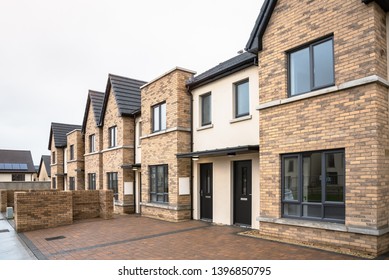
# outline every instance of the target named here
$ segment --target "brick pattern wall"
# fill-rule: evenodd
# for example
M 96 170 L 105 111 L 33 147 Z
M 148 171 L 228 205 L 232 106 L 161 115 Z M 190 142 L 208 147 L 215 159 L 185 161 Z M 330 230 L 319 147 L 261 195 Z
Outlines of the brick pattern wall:
M 190 177 L 190 170 L 191 164 L 190 159 L 177 159 L 175 154 L 179 153 L 190 152 L 190 132 L 181 129 L 190 130 L 191 128 L 190 104 L 191 100 L 186 91 L 185 83 L 192 75 L 192 73 L 177 69 L 170 72 L 142 89 L 142 135 L 147 135 L 151 134 L 152 128 L 152 106 L 162 102 L 166 102 L 166 124 L 167 130 L 178 127 L 178 131 L 173 131 L 164 133 L 150 137 L 142 138 L 142 202 L 150 203 L 149 176 L 149 166 L 153 165 L 168 164 L 168 177 L 169 199 L 168 205 L 175 207 L 180 206 L 189 206 L 191 200 L 190 195 L 179 195 L 178 182 L 180 177 Z M 190 219 L 190 210 L 181 211 L 164 209 L 165 204 L 160 207 L 156 204 L 151 207 L 146 205 L 142 205 L 142 215 L 150 216 L 162 219 L 173 220 Z
M 387 168 L 389 161 L 388 88 L 378 84 L 370 84 L 260 110 L 260 215 L 264 217 L 281 218 L 281 154 L 299 152 L 345 148 L 346 198 L 346 226 L 376 230 L 389 227 L 389 175 Z M 354 0 L 338 1 L 333 0 L 301 1 L 279 0 L 263 39 L 263 51 L 259 53 L 260 70 L 259 77 L 259 104 L 287 98 L 287 51 L 328 34 L 333 34 L 334 42 L 335 72 L 335 85 L 372 75 L 387 77 L 386 59 L 383 55 L 387 51 L 384 19 L 385 15 L 376 4 L 366 5 Z M 301 231 L 298 236 L 322 242 L 331 242 L 340 246 L 360 247 L 371 253 L 389 250 L 387 245 L 376 244 L 381 240 L 387 240 L 386 236 L 379 237 L 365 236 L 338 232 L 296 228 L 288 226 L 260 222 L 260 229 L 263 233 L 274 234 L 288 238 Z M 387 249 L 377 249 L 380 245 Z
M 92 218 L 96 218 L 100 216 L 100 212 L 99 203 L 100 203 L 99 192 L 98 190 L 94 190 L 90 191 L 72 191 L 73 197 L 73 219 L 76 220 L 87 219 Z
M 55 141 L 53 136 L 52 140 L 53 138 L 51 145 L 51 178 L 56 178 L 56 189 L 59 190 L 64 190 L 64 176 L 60 175 L 57 176 L 57 174 L 63 174 L 64 172 L 64 149 L 62 148 L 56 148 L 55 145 Z M 53 160 L 52 155 L 54 151 L 55 153 L 55 162 L 53 165 Z
M 109 190 L 97 190 L 95 191 L 42 191 L 20 192 L 15 192 L 15 209 L 14 207 L 16 231 L 21 232 L 56 227 L 58 226 L 72 224 L 74 220 L 87 219 L 100 217 L 106 219 L 111 219 L 113 216 L 113 193 Z
M 75 190 L 81 190 L 85 189 L 84 172 L 84 150 L 85 150 L 83 137 L 80 130 L 76 130 L 67 135 L 67 178 L 68 182 L 67 186 L 71 185 L 70 184 L 69 177 L 75 177 Z M 71 160 L 70 153 L 70 146 L 74 144 L 74 158 L 75 159 Z
M 7 203 L 7 190 L 1 190 L 0 188 L 0 212 L 4 212 L 6 211 Z
M 110 219 L 113 218 L 113 192 L 110 190 L 99 190 L 99 204 L 100 214 L 100 218 L 106 219 Z
M 386 56 L 386 40 L 385 13 L 376 4 L 366 5 L 360 1 L 350 0 L 339 1 L 333 0 L 305 0 L 301 1 L 295 0 L 279 0 L 271 18 L 263 38 L 263 50 L 259 54 L 260 69 L 259 73 L 260 89 L 260 103 L 262 103 L 287 97 L 287 51 L 318 39 L 326 35 L 334 34 L 335 73 L 336 85 L 375 74 L 387 78 Z
M 85 149 L 84 151 L 85 155 L 84 159 L 85 169 L 85 188 L 89 190 L 89 182 L 88 173 L 96 173 L 96 189 L 103 189 L 103 164 L 101 151 L 103 146 L 102 135 L 102 128 L 97 127 L 94 114 L 92 105 L 91 105 L 88 112 L 88 116 L 85 129 L 85 146 L 84 144 Z M 89 136 L 95 134 L 95 152 L 91 154 L 90 151 L 90 145 Z
M 29 231 L 38 229 L 55 227 L 65 225 L 71 224 L 73 219 L 72 200 L 72 192 L 15 192 L 15 220 L 16 230 L 19 232 Z
M 379 237 L 375 236 L 344 232 L 338 232 L 329 230 L 310 228 L 292 226 L 269 223 L 261 222 L 261 233 L 268 236 L 285 239 L 284 241 L 314 243 L 312 244 L 328 246 L 335 248 L 341 248 L 344 250 L 348 250 L 354 253 L 362 253 L 371 255 L 375 257 L 381 255 L 389 250 L 389 233 Z
M 113 91 L 111 90 L 108 100 L 106 110 L 104 117 L 104 125 L 102 129 L 103 141 L 103 145 L 102 162 L 103 160 L 102 175 L 103 189 L 108 189 L 108 181 L 107 172 L 118 172 L 118 192 L 119 194 L 118 201 L 115 205 L 115 212 L 122 213 L 134 213 L 134 199 L 133 195 L 124 195 L 124 182 L 134 182 L 134 172 L 131 170 L 121 168 L 122 164 L 134 164 L 134 128 L 135 122 L 133 118 L 124 116 L 120 116 L 115 99 Z M 117 149 L 109 149 L 109 127 L 117 126 Z

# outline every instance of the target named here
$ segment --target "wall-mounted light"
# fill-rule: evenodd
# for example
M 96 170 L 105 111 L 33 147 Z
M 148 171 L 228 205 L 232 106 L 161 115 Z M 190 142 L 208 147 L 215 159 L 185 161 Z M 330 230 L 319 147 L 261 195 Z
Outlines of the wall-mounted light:
M 227 153 L 228 158 L 229 157 L 233 157 L 236 156 L 236 153 L 234 152 L 230 152 L 232 153 Z
M 133 166 L 132 169 L 133 171 L 137 171 L 138 169 L 138 167 L 137 166 Z
M 198 161 L 199 159 L 199 157 L 197 156 L 193 156 L 192 159 L 194 161 Z

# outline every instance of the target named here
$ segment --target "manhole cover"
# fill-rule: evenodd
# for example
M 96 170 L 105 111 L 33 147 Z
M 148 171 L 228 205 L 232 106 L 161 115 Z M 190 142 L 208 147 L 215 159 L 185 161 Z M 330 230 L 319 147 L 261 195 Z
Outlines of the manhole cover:
M 66 237 L 64 236 L 57 236 L 53 237 L 45 238 L 46 241 L 51 241 L 56 240 L 63 239 Z
M 9 232 L 9 230 L 7 229 L 1 229 L 0 232 L 1 233 Z

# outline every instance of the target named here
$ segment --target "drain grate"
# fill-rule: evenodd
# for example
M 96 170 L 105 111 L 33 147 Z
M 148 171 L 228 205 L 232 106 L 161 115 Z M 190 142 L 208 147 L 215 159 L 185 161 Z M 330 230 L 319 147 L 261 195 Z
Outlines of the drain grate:
M 0 233 L 11 232 L 7 229 L 2 229 L 1 231 L 0 229 Z
M 50 241 L 63 239 L 67 237 L 64 236 L 57 236 L 53 237 L 45 238 L 46 241 Z

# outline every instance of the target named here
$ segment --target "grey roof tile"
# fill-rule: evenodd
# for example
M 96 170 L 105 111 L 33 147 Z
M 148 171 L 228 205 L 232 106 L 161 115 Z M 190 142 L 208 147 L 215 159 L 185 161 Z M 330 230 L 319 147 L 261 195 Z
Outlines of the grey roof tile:
M 51 123 L 51 127 L 49 144 L 48 149 L 52 148 L 50 147 L 52 139 L 54 138 L 55 147 L 59 148 L 66 147 L 67 145 L 67 134 L 72 131 L 76 129 L 80 129 L 83 127 L 80 125 L 69 124 L 57 123 Z
M 194 78 L 187 82 L 187 85 L 191 88 L 195 87 L 225 76 L 234 72 L 238 71 L 243 68 L 251 66 L 251 65 L 255 65 L 257 56 L 254 54 L 247 52 L 245 52 L 234 57 L 228 60 L 223 62 L 216 66 L 194 77 Z

